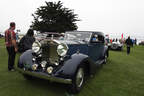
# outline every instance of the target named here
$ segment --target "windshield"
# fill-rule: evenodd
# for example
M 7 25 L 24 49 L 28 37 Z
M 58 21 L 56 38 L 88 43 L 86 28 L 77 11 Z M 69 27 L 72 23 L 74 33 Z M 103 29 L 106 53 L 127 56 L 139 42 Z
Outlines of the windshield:
M 69 40 L 78 41 L 83 41 L 88 42 L 90 39 L 91 33 L 86 32 L 88 33 L 82 32 L 67 32 L 65 35 L 65 40 Z

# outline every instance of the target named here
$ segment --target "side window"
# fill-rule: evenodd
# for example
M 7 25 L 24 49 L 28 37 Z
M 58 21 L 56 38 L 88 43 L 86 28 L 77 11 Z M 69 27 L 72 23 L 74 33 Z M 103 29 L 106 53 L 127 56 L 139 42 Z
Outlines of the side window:
M 104 37 L 100 35 L 94 34 L 91 39 L 91 43 L 104 43 Z
M 98 36 L 99 40 L 100 43 L 104 43 L 104 37 L 100 35 Z
M 98 35 L 94 34 L 91 39 L 91 43 L 94 43 L 98 42 Z

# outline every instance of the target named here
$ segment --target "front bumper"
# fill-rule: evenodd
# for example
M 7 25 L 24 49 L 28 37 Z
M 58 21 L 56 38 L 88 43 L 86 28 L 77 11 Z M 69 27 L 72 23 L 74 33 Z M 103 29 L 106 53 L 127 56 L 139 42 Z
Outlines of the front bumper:
M 58 77 L 53 77 L 55 76 L 49 75 L 47 74 L 42 72 L 38 72 L 30 71 L 18 68 L 17 69 L 20 73 L 32 76 L 44 79 L 49 80 L 55 82 L 68 84 L 72 84 L 72 80 L 70 79 L 66 79 Z

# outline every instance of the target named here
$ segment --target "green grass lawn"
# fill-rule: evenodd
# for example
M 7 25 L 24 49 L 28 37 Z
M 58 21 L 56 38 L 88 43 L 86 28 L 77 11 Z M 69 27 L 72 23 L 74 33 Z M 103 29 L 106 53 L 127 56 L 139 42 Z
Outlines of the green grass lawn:
M 79 94 L 75 95 L 71 95 L 65 90 L 67 89 L 66 85 L 57 83 L 50 82 L 45 80 L 37 80 L 29 81 L 25 79 L 24 78 L 21 74 L 16 71 L 14 72 L 9 72 L 7 68 L 7 59 L 8 59 L 6 50 L 4 46 L 4 40 L 0 38 L 0 96 L 144 96 L 144 50 L 144 46 L 134 46 L 131 51 L 131 54 L 129 55 L 126 54 L 126 49 L 124 48 L 123 52 L 117 51 L 110 51 L 110 55 L 108 61 L 108 63 L 101 68 L 95 75 L 94 77 L 87 80 L 84 87 L 83 88 Z

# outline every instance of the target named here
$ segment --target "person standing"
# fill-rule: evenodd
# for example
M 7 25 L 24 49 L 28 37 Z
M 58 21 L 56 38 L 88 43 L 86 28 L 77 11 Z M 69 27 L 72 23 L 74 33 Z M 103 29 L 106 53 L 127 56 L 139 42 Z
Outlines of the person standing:
M 137 39 L 135 37 L 135 45 L 137 45 Z
M 16 26 L 15 22 L 11 22 L 10 24 L 10 28 L 5 31 L 5 41 L 6 47 L 8 54 L 8 70 L 10 71 L 14 71 L 15 56 L 18 49 L 17 47 L 16 40 L 16 36 L 14 31 Z
M 130 39 L 130 35 L 126 40 L 125 42 L 127 47 L 127 54 L 130 54 L 130 48 L 132 45 L 132 40 Z

